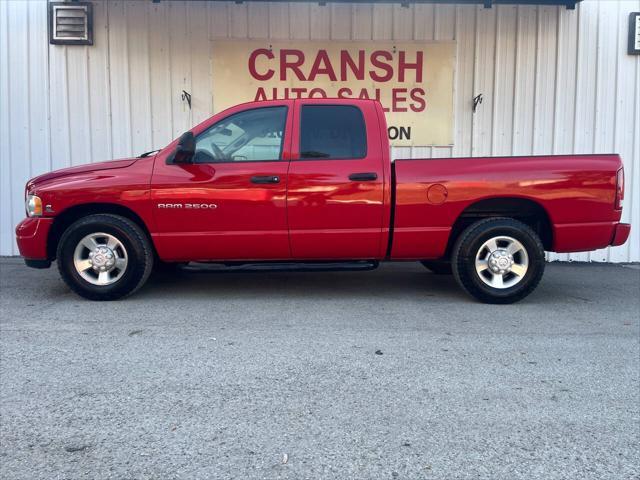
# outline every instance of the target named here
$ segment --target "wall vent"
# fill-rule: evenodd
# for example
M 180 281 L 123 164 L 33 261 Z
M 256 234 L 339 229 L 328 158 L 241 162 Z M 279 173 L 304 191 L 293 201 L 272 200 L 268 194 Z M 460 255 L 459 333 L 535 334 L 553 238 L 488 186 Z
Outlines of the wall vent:
M 93 17 L 92 4 L 89 2 L 49 2 L 48 6 L 49 26 L 49 40 L 50 44 L 61 45 L 93 45 Z
M 640 12 L 632 12 L 629 16 L 629 26 L 628 49 L 628 54 L 633 55 L 640 55 Z

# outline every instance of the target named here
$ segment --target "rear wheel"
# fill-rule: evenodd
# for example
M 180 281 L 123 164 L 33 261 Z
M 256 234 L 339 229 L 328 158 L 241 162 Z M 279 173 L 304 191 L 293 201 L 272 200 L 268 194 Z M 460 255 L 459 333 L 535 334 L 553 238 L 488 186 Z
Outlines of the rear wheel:
M 94 300 L 114 300 L 131 294 L 143 285 L 150 274 L 153 264 L 153 253 L 151 245 L 145 233 L 132 221 L 124 217 L 108 214 L 97 214 L 80 219 L 68 227 L 63 234 L 58 245 L 57 254 L 58 268 L 63 279 L 73 291 L 86 298 Z
M 460 235 L 453 249 L 452 263 L 454 276 L 463 289 L 479 300 L 486 303 L 503 304 L 516 302 L 528 296 L 537 286 L 544 272 L 544 249 L 538 235 L 528 226 L 516 220 L 508 218 L 494 218 L 479 221 L 471 225 Z

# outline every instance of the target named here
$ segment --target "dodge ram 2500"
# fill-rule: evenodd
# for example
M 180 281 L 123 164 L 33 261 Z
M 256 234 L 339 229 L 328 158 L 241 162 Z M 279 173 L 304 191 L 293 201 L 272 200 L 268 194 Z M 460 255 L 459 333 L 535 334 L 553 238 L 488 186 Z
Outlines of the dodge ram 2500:
M 278 262 L 286 263 L 357 262 L 376 266 L 379 261 L 419 261 L 436 273 L 452 272 L 461 287 L 480 301 L 505 304 L 522 299 L 535 289 L 543 274 L 546 251 L 576 252 L 623 244 L 628 237 L 631 225 L 620 223 L 624 191 L 622 162 L 616 154 L 482 158 L 402 159 L 391 162 L 386 123 L 381 104 L 373 100 L 309 99 L 258 102 L 239 105 L 217 114 L 187 132 L 161 150 L 133 158 L 57 170 L 28 181 L 25 192 L 27 217 L 15 230 L 20 251 L 29 267 L 46 268 L 56 259 L 62 279 L 78 294 L 93 300 L 119 299 L 143 286 L 154 266 L 191 262 L 239 263 Z

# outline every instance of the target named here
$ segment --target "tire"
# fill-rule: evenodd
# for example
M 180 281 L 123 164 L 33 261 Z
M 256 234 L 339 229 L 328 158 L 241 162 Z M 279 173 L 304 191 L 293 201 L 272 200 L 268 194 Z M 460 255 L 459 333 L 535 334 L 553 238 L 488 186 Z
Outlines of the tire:
M 136 224 L 127 218 L 111 214 L 96 214 L 79 219 L 68 227 L 61 236 L 57 250 L 57 263 L 61 277 L 74 292 L 87 299 L 102 301 L 119 299 L 132 294 L 144 284 L 152 271 L 154 256 L 152 245 L 144 231 Z M 105 272 L 100 271 L 104 267 Z
M 419 262 L 433 273 L 437 275 L 452 275 L 452 266 L 450 262 L 442 260 L 428 260 Z
M 491 218 L 476 222 L 463 231 L 454 245 L 452 259 L 453 273 L 456 280 L 465 291 L 482 302 L 493 304 L 507 304 L 516 302 L 528 296 L 537 286 L 543 275 L 545 265 L 544 248 L 537 234 L 526 224 L 510 218 Z

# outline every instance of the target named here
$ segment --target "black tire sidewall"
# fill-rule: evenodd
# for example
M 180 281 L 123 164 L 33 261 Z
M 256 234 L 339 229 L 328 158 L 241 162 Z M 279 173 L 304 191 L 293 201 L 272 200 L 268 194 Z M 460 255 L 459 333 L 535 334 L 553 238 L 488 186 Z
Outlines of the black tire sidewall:
M 68 285 L 79 294 L 87 298 L 98 300 L 106 300 L 119 298 L 134 290 L 144 276 L 145 272 L 146 253 L 138 232 L 127 222 L 117 217 L 105 215 L 97 215 L 76 221 L 64 233 L 59 243 L 57 259 L 60 272 Z M 100 232 L 111 234 L 121 242 L 126 250 L 128 259 L 128 264 L 122 277 L 113 284 L 102 286 L 92 284 L 83 279 L 75 269 L 73 256 L 78 243 L 87 235 Z
M 490 303 L 510 303 L 520 300 L 533 291 L 539 282 L 544 271 L 544 250 L 538 237 L 527 225 L 512 219 L 498 219 L 491 221 L 483 222 L 471 227 L 467 235 L 463 235 L 454 255 L 454 260 L 457 279 L 468 292 L 482 301 Z M 521 242 L 527 253 L 529 263 L 527 271 L 523 279 L 514 286 L 504 289 L 496 289 L 484 283 L 475 269 L 475 257 L 481 246 L 489 239 L 498 236 L 509 236 Z

